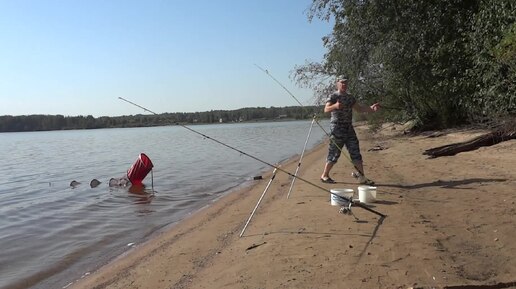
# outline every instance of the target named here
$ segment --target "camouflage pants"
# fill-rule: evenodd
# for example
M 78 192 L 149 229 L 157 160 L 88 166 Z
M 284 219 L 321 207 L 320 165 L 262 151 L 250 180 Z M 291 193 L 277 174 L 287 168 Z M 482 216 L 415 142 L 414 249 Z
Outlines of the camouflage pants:
M 362 157 L 360 151 L 359 142 L 352 124 L 348 124 L 344 125 L 340 124 L 331 124 L 330 128 L 331 132 L 329 148 L 327 159 L 327 163 L 336 163 L 340 156 L 342 148 L 346 147 L 346 148 L 349 153 L 350 157 L 353 162 L 358 162 L 362 161 Z

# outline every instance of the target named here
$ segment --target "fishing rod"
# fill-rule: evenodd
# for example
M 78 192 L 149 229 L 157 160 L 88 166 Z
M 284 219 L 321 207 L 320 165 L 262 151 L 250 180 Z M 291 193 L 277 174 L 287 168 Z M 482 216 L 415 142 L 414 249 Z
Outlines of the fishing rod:
M 315 121 L 317 125 L 318 125 L 334 145 L 338 148 L 342 156 L 342 154 L 347 158 L 354 168 L 359 174 L 365 177 L 365 175 L 363 171 L 359 169 L 351 159 L 346 153 L 343 153 L 342 148 L 336 143 L 334 139 L 331 138 L 331 136 L 319 122 L 316 118 Z M 291 96 L 295 99 L 298 104 L 303 108 L 306 109 L 304 105 L 280 82 L 265 69 L 264 69 L 256 64 L 254 64 L 256 67 L 265 73 L 278 84 Z
M 295 177 L 293 174 L 281 168 L 247 153 L 240 150 L 211 137 L 206 135 L 183 124 L 177 123 L 177 124 L 186 129 L 205 138 L 215 142 L 228 148 L 238 152 L 243 155 L 244 155 L 275 169 L 284 173 L 292 177 Z M 300 180 L 306 183 L 331 194 L 338 198 L 343 199 L 356 205 L 383 218 L 387 216 L 360 203 L 355 203 L 352 199 L 336 194 L 325 188 L 307 180 L 301 177 L 297 177 Z M 155 115 L 159 115 L 158 114 L 146 108 L 128 100 L 122 97 L 118 97 L 119 99 L 138 107 L 146 111 Z

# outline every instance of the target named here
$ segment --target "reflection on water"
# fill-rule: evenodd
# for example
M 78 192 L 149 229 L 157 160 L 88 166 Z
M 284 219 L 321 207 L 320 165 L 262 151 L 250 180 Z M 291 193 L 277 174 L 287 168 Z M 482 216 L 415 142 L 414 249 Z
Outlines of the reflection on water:
M 130 243 L 140 243 L 160 229 L 180 220 L 189 213 L 202 207 L 232 188 L 248 181 L 265 169 L 269 170 L 265 165 L 176 126 L 165 127 L 19 133 L 0 133 L 0 153 L 2 160 L 0 167 L 0 264 L 0 288 L 60 288 L 124 252 Z M 310 126 L 309 120 L 292 122 L 209 125 L 199 125 L 194 128 L 207 135 L 270 163 L 276 163 L 301 152 Z M 154 168 L 140 186 L 109 187 L 109 179 L 123 177 L 137 156 L 143 152 L 153 160 Z M 312 147 L 322 139 L 324 132 L 313 130 L 308 147 Z M 94 178 L 100 183 L 91 185 Z
M 142 185 L 131 185 L 128 190 L 130 194 L 128 195 L 132 198 L 134 198 L 133 203 L 136 204 L 150 204 L 155 195 L 153 191 L 152 190 L 150 191 L 146 190 L 145 185 L 141 184 Z

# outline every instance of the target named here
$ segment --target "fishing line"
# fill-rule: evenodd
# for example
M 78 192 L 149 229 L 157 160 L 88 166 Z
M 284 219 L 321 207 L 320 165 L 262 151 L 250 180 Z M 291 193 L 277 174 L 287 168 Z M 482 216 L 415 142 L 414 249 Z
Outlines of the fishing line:
M 264 164 L 284 173 L 292 177 L 296 177 L 293 174 L 279 167 L 269 163 L 254 156 L 244 152 L 236 148 L 231 146 L 211 137 L 180 123 L 175 123 L 178 125 L 188 130 L 205 138 L 215 142 L 228 148 L 238 152 L 243 155 L 244 155 Z M 307 180 L 301 177 L 297 177 L 298 179 L 319 189 L 329 193 L 337 197 L 353 203 L 359 207 L 375 214 L 383 218 L 387 216 L 360 203 L 355 203 L 352 199 L 336 194 L 325 188 Z M 119 99 L 138 107 L 142 109 L 155 115 L 159 115 L 158 114 L 148 109 L 126 99 L 118 96 Z
M 367 91 L 381 91 L 381 89 L 375 87 L 371 84 L 369 84 L 364 80 L 361 80 L 358 82 L 367 87 L 365 88 L 369 90 Z M 388 106 L 382 105 L 379 106 L 383 109 L 394 110 L 402 110 L 402 108 L 398 107 Z M 382 102 L 384 97 L 382 96 L 380 100 Z M 385 97 L 385 94 L 384 95 Z
M 315 120 L 316 124 L 318 125 L 334 145 L 338 148 L 341 153 L 341 155 L 344 155 L 349 161 L 352 165 L 359 173 L 360 174 L 365 177 L 365 174 L 359 169 L 357 167 L 346 153 L 343 153 L 342 148 L 336 143 L 334 139 L 331 138 L 331 136 L 324 128 L 319 122 L 316 118 Z M 282 84 L 273 76 L 266 70 L 256 64 L 254 64 L 256 67 L 268 75 L 272 79 L 277 83 L 291 96 L 292 96 L 301 107 L 306 110 L 305 106 Z

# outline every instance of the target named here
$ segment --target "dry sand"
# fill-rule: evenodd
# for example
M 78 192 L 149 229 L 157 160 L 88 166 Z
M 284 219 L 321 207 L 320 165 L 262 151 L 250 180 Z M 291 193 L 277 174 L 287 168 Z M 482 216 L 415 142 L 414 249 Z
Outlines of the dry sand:
M 242 238 L 238 236 L 269 181 L 270 173 L 250 187 L 231 193 L 122 257 L 68 287 L 73 289 L 90 288 L 148 289 L 171 288 L 431 288 L 516 288 L 516 140 L 509 141 L 450 157 L 428 159 L 421 154 L 425 149 L 469 139 L 482 131 L 450 131 L 439 137 L 405 136 L 391 125 L 372 135 L 362 125 L 358 130 L 368 176 L 376 181 L 378 201 L 369 207 L 387 215 L 383 222 L 378 216 L 358 207 L 352 208 L 358 222 L 351 215 L 339 214 L 339 206 L 330 206 L 330 194 L 297 179 L 290 198 L 286 198 L 291 179 L 286 173 L 278 173 Z M 344 155 L 331 173 L 337 184 L 322 184 L 319 180 L 327 149 L 325 144 L 304 155 L 299 176 L 327 188 L 357 188 L 358 184 L 351 176 L 351 164 Z M 293 174 L 297 165 L 296 159 L 281 167 Z M 379 145 L 383 150 L 370 150 Z

